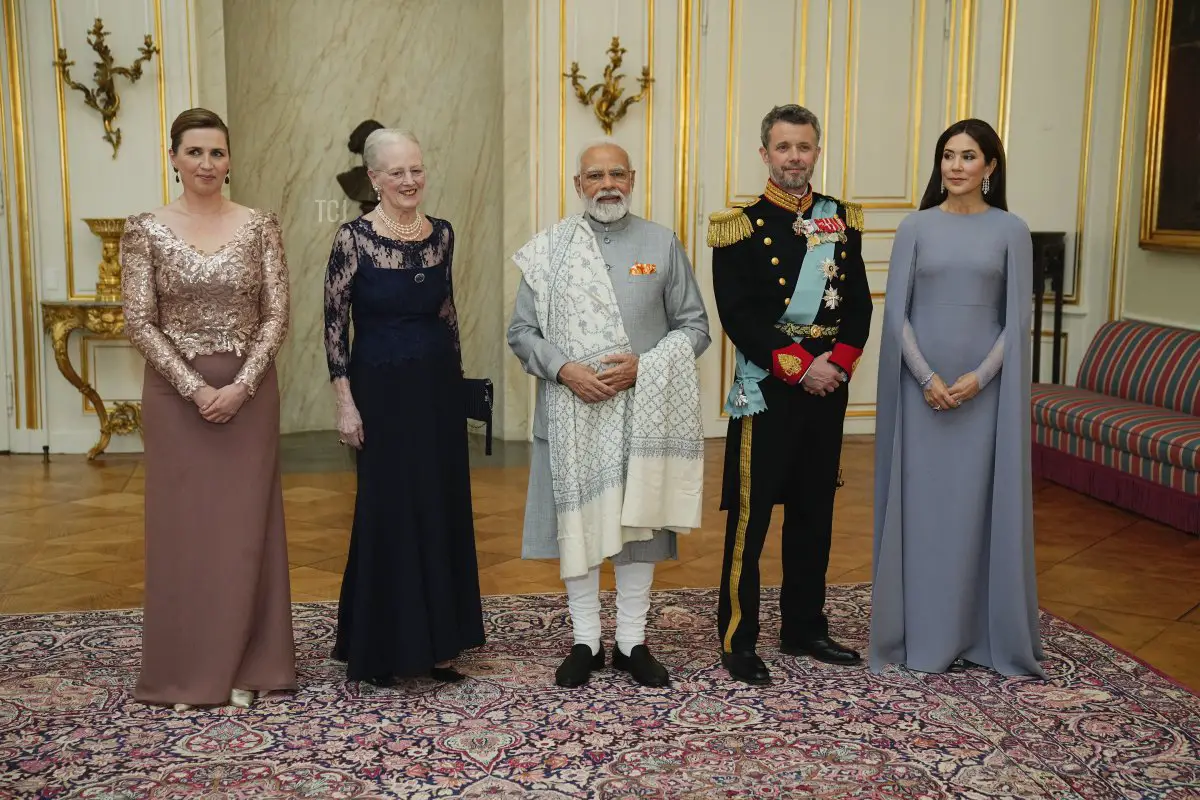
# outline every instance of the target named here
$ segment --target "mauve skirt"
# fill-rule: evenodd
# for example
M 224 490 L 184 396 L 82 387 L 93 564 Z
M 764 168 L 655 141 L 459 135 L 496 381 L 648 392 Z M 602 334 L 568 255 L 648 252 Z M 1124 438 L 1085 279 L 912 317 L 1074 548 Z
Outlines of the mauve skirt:
M 227 424 L 211 424 L 154 369 L 146 365 L 142 405 L 145 455 L 145 603 L 141 672 L 134 694 L 138 701 L 155 704 L 226 705 L 232 689 L 283 690 L 296 688 L 289 577 L 279 458 L 279 397 L 276 371 L 272 366 L 256 392 Z M 215 388 L 232 382 L 244 359 L 230 352 L 195 357 L 191 365 Z

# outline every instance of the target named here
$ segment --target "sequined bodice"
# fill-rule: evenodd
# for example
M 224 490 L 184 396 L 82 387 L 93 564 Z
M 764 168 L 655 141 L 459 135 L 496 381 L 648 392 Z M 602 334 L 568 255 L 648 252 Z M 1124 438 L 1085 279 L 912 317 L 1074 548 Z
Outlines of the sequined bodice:
M 122 277 L 126 329 L 132 343 L 186 397 L 205 384 L 202 378 L 186 363 L 197 356 L 230 351 L 246 358 L 237 379 L 253 391 L 275 357 L 287 331 L 289 294 L 287 269 L 279 223 L 274 213 L 255 211 L 226 244 L 210 254 L 194 248 L 148 212 L 128 218 L 121 246 Z
M 448 222 L 430 216 L 432 234 L 422 241 L 405 242 L 378 235 L 368 219 L 360 218 L 341 226 L 336 237 L 327 269 L 325 291 L 326 350 L 331 379 L 347 375 L 350 363 L 376 365 L 411 359 L 450 359 L 460 363 L 457 317 L 453 301 L 452 283 L 453 231 Z M 354 333 L 353 352 L 349 345 L 349 325 L 352 314 Z

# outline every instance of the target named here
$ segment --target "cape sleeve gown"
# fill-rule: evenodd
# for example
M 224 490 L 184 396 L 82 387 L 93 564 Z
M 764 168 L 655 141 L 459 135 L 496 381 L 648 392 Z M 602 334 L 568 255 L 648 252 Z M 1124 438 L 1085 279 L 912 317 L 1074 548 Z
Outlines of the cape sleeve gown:
M 911 214 L 898 228 L 889 269 L 877 399 L 873 593 L 869 658 L 873 672 L 893 663 L 926 672 L 943 672 L 959 659 L 1012 675 L 1042 675 L 1034 560 L 1030 465 L 1030 368 L 1032 289 L 1032 245 L 1029 230 L 1021 219 L 996 207 L 974 215 L 956 215 L 934 208 Z M 934 370 L 949 387 L 962 375 L 974 371 L 982 388 L 977 396 L 956 408 L 936 411 L 926 403 L 920 383 Z

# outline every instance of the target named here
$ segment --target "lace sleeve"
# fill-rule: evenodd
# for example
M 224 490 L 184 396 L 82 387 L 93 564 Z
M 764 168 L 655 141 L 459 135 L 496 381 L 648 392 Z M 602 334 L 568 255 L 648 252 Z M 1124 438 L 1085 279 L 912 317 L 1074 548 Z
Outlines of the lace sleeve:
M 460 334 L 457 313 L 453 293 L 453 277 L 452 266 L 455 242 L 453 228 L 446 222 L 448 239 L 445 260 L 445 271 L 447 279 L 447 294 L 439 313 L 439 317 L 443 320 L 450 332 L 458 358 L 460 374 L 463 374 Z
M 923 387 L 927 384 L 934 373 L 924 358 L 920 350 L 916 339 L 915 332 L 909 320 L 906 317 L 903 329 L 902 351 L 905 364 L 916 381 Z
M 353 233 L 349 225 L 342 225 L 335 238 L 328 262 L 324 290 L 325 343 L 330 380 L 347 376 L 349 362 L 349 325 L 351 305 L 351 294 L 354 278 L 357 272 L 357 248 Z
M 205 379 L 186 361 L 170 339 L 164 334 L 159 326 L 158 300 L 155 279 L 155 270 L 144 222 L 136 217 L 129 217 L 120 244 L 119 258 L 122 268 L 122 293 L 126 335 L 132 344 L 155 370 L 159 372 L 185 399 L 190 399 L 195 392 L 206 385 Z
M 975 371 L 976 376 L 981 390 L 998 374 L 1003 365 L 1005 338 L 1005 330 L 1002 329 L 988 354 Z
M 270 213 L 265 220 L 261 232 L 262 284 L 259 300 L 259 326 L 255 339 L 248 349 L 247 356 L 234 381 L 244 384 L 252 397 L 275 358 L 287 333 L 289 322 L 289 301 L 290 295 L 288 267 L 283 245 L 280 223 L 276 214 Z

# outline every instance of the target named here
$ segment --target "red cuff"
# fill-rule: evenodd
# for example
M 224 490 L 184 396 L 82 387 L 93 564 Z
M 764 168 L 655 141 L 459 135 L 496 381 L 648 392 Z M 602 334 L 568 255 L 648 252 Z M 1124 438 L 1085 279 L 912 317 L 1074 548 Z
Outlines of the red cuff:
M 829 357 L 829 362 L 841 368 L 848 376 L 852 376 L 860 358 L 863 354 L 863 350 L 840 342 L 835 344 L 833 349 Z
M 789 385 L 795 385 L 801 380 L 814 360 L 814 356 L 798 344 L 796 343 L 772 352 L 772 374 Z

